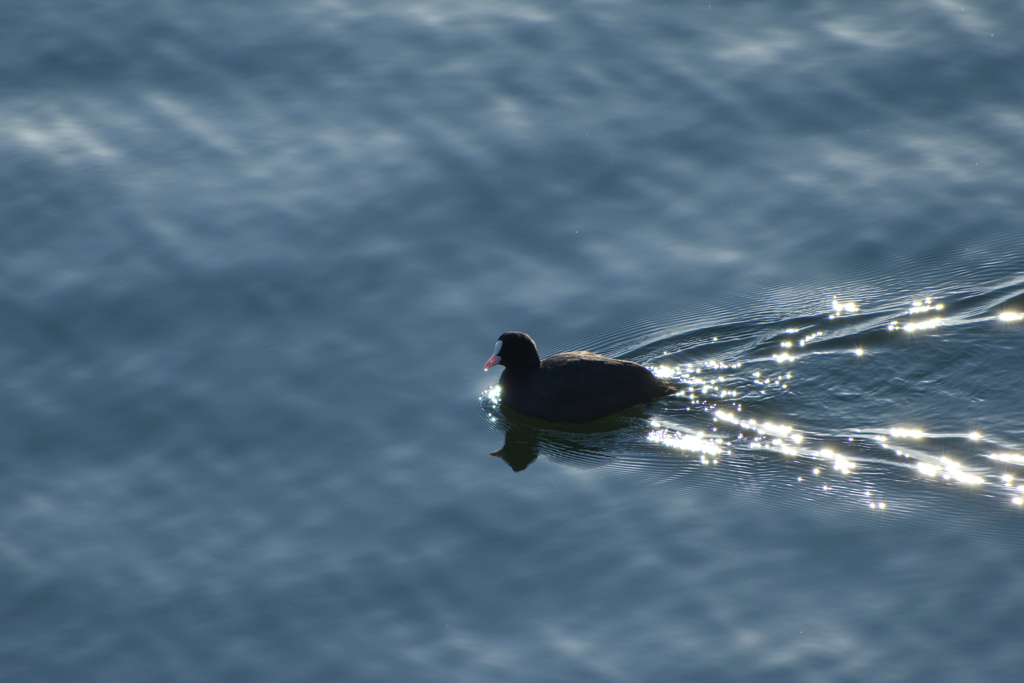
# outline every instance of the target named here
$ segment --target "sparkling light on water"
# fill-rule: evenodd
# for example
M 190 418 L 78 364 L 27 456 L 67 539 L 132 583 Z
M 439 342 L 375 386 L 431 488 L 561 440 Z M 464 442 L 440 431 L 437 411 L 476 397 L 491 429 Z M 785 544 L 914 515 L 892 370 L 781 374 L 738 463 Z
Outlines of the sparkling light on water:
M 910 332 L 921 330 L 927 330 L 934 329 L 943 325 L 945 321 L 941 318 L 938 317 L 917 323 L 908 323 L 903 326 L 903 330 Z
M 839 471 L 844 474 L 848 474 L 856 468 L 857 465 L 844 456 L 829 449 L 821 449 L 818 454 L 824 458 L 833 460 L 833 469 Z
M 722 454 L 722 447 L 713 441 L 704 438 L 700 435 L 686 434 L 666 429 L 660 429 L 649 432 L 647 437 L 648 441 L 656 442 L 674 449 L 705 455 L 716 456 Z
M 801 443 L 803 439 L 802 435 L 794 430 L 792 426 L 764 421 L 758 421 L 754 419 L 742 419 L 724 410 L 716 410 L 715 417 L 721 420 L 756 432 L 762 435 L 768 435 L 783 438 L 788 438 L 797 444 Z
M 907 315 L 912 315 L 919 314 L 931 311 L 939 311 L 944 308 L 944 304 L 938 303 L 933 305 L 931 298 L 927 298 L 922 301 L 914 301 L 911 306 L 907 311 Z
M 664 379 L 673 377 L 675 375 L 675 371 L 672 367 L 663 365 L 651 368 L 652 373 L 657 377 Z
M 860 310 L 857 304 L 851 301 L 847 302 L 841 302 L 835 297 L 832 302 L 833 313 L 829 315 L 829 319 L 833 319 L 841 316 L 844 314 L 849 314 L 856 313 Z
M 919 439 L 924 437 L 924 431 L 919 429 L 897 428 L 890 429 L 890 435 L 895 438 L 904 438 Z
M 1014 453 L 993 453 L 987 455 L 988 458 L 1001 462 L 1017 465 L 1024 466 L 1024 456 Z

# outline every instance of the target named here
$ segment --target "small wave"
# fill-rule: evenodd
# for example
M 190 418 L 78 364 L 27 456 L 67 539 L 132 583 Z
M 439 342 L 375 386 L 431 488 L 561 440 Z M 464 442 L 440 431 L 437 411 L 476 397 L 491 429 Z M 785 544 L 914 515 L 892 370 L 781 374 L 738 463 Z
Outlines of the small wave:
M 597 427 L 568 432 L 537 425 L 514 424 L 501 412 L 498 395 L 492 391 L 481 398 L 489 422 L 527 445 L 525 451 L 574 468 L 602 466 L 663 472 L 672 466 L 743 467 L 745 460 L 771 458 L 790 464 L 775 474 L 787 482 L 855 496 L 873 510 L 886 510 L 905 493 L 907 480 L 971 490 L 1024 509 L 1024 432 L 1014 417 L 1018 398 L 1015 389 L 1024 379 L 1017 360 L 1024 342 L 1024 277 L 983 290 L 938 297 L 928 295 L 871 307 L 838 297 L 822 302 L 820 313 L 781 319 L 764 318 L 683 330 L 631 345 L 625 356 L 640 361 L 680 388 L 676 395 Z

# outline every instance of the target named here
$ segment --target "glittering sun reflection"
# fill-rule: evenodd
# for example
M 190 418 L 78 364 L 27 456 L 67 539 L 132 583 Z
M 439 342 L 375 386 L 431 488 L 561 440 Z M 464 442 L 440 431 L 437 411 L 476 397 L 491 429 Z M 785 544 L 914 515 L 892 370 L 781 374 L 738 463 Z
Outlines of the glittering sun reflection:
M 931 311 L 939 311 L 944 308 L 944 304 L 940 303 L 933 303 L 931 298 L 927 298 L 922 301 L 914 301 L 911 307 L 907 311 L 909 315 L 924 313 Z
M 998 462 L 1002 462 L 1020 466 L 1024 466 L 1024 456 L 1013 453 L 992 453 L 985 456 Z
M 825 483 L 814 485 L 824 492 L 837 492 L 835 481 L 828 480 L 827 476 L 849 477 L 859 467 L 855 457 L 839 450 L 833 445 L 822 445 L 822 439 L 806 435 L 792 426 L 778 422 L 741 417 L 738 410 L 741 406 L 735 406 L 736 412 L 727 409 L 707 410 L 715 427 L 711 427 L 712 437 L 705 431 L 690 433 L 661 427 L 648 433 L 648 440 L 678 451 L 700 455 L 701 464 L 717 466 L 722 458 L 743 458 L 746 453 L 764 452 L 778 454 L 798 461 L 802 459 L 812 463 L 809 474 L 816 478 L 826 477 Z M 867 506 L 875 510 L 886 510 L 887 502 L 873 497 L 869 489 L 864 494 Z M 811 479 L 801 475 L 796 477 L 798 483 L 810 483 Z M 850 491 L 855 486 L 845 485 L 838 490 Z
M 935 329 L 946 323 L 941 317 L 937 317 L 924 321 L 907 323 L 903 325 L 902 329 L 909 332 Z
M 500 385 L 496 384 L 486 389 L 481 396 L 481 401 L 486 411 L 486 416 L 489 422 L 496 423 L 497 419 L 496 413 L 500 402 L 501 390 Z
M 924 431 L 920 429 L 906 428 L 892 428 L 890 431 L 890 435 L 895 438 L 902 438 L 919 439 L 924 437 Z
M 962 464 L 943 456 L 938 464 L 921 461 L 917 462 L 917 469 L 927 477 L 940 477 L 944 479 L 951 480 L 970 485 L 979 485 L 985 483 L 985 479 L 981 476 L 969 473 L 964 470 Z
M 666 429 L 659 429 L 649 432 L 647 437 L 648 441 L 655 442 L 673 449 L 701 455 L 701 461 L 706 464 L 718 464 L 718 457 L 723 451 L 720 440 L 708 439 L 703 433 L 695 434 L 685 434 Z
M 901 330 L 909 332 L 932 330 L 944 325 L 947 321 L 936 313 L 946 308 L 943 303 L 934 302 L 930 297 L 922 300 L 913 301 L 912 305 L 903 314 L 910 317 L 928 314 L 937 314 L 925 320 L 916 319 L 906 322 L 894 320 L 888 324 L 887 329 L 891 331 Z
M 672 377 L 674 374 L 674 370 L 669 366 L 657 366 L 651 369 L 652 373 L 657 377 L 664 379 Z
M 942 451 L 949 449 L 951 442 L 969 442 L 971 446 L 962 448 L 969 458 L 975 444 L 983 443 L 983 436 L 977 431 L 966 434 L 931 434 L 916 428 L 894 427 L 885 435 L 875 436 L 879 445 L 905 460 L 921 475 L 927 478 L 944 480 L 971 486 L 991 485 L 996 486 L 1001 484 L 1003 488 L 1013 488 L 1014 475 L 1007 473 L 1000 474 L 980 465 L 967 465 L 946 455 L 934 455 L 928 452 L 929 448 Z M 980 453 L 980 457 L 985 460 L 1020 466 L 1024 466 L 1024 457 L 1009 453 Z M 913 443 L 907 446 L 906 441 Z M 1024 486 L 1019 490 L 1024 492 Z
M 838 298 L 834 298 L 832 302 L 832 308 L 834 312 L 829 317 L 830 320 L 841 316 L 844 314 L 852 314 L 861 311 L 857 304 L 851 301 L 845 302 L 838 301 Z
M 798 455 L 794 446 L 798 446 L 804 439 L 803 435 L 794 430 L 791 426 L 764 421 L 760 422 L 754 419 L 741 419 L 736 415 L 724 410 L 716 410 L 715 415 L 715 420 L 738 426 L 749 434 L 748 444 L 751 449 L 758 450 L 764 449 L 775 450 L 785 455 Z M 743 439 L 745 435 L 741 432 L 738 438 Z
M 856 464 L 846 457 L 829 449 L 821 449 L 818 454 L 823 458 L 833 460 L 833 469 L 841 472 L 844 474 L 848 474 L 856 468 Z
M 850 477 L 859 467 L 856 457 L 833 439 L 808 434 L 785 422 L 752 414 L 761 411 L 758 405 L 789 392 L 795 372 L 778 367 L 796 364 L 803 358 L 790 352 L 796 349 L 803 349 L 836 336 L 832 322 L 827 329 L 815 329 L 806 325 L 785 328 L 782 336 L 774 341 L 776 351 L 769 357 L 748 361 L 749 369 L 739 362 L 727 363 L 708 361 L 677 366 L 662 364 L 652 369 L 658 377 L 681 384 L 683 388 L 676 395 L 678 400 L 689 399 L 688 424 L 663 424 L 655 422 L 646 439 L 679 453 L 697 455 L 703 465 L 717 465 L 741 460 L 757 453 L 784 456 L 797 462 L 803 460 L 810 464 L 808 476 L 798 475 L 797 480 L 801 485 L 819 477 L 816 487 L 825 492 L 850 490 L 849 483 L 837 488 L 829 477 Z M 837 298 L 833 302 L 829 320 L 860 312 L 860 307 L 851 301 L 841 301 Z M 888 505 L 867 491 L 864 496 L 870 508 L 883 511 Z M 863 349 L 858 346 L 853 351 L 862 355 Z
M 1014 505 L 1024 507 L 1024 473 L 1017 474 L 1015 468 L 1024 468 L 1024 456 L 995 449 L 980 431 L 953 434 L 935 433 L 916 425 L 894 425 L 882 431 L 850 425 L 817 432 L 756 415 L 770 408 L 772 400 L 790 392 L 790 385 L 799 382 L 800 363 L 814 355 L 849 353 L 853 363 L 868 353 L 864 342 L 874 330 L 925 332 L 951 325 L 977 324 L 985 321 L 1016 322 L 1024 320 L 1024 315 L 1009 311 L 967 318 L 945 303 L 926 297 L 912 302 L 893 319 L 889 313 L 864 311 L 854 302 L 837 297 L 832 300 L 831 311 L 816 322 L 785 327 L 782 334 L 769 339 L 768 354 L 740 363 L 704 363 L 675 367 L 663 364 L 654 370 L 659 377 L 680 382 L 685 387 L 677 396 L 691 400 L 690 414 L 702 413 L 703 427 L 656 424 L 647 439 L 679 452 L 699 454 L 703 464 L 725 463 L 757 453 L 770 453 L 805 463 L 822 491 L 851 490 L 886 468 L 895 468 L 926 481 L 934 481 L 991 491 L 998 486 Z M 871 510 L 884 510 L 891 506 L 869 491 L 863 494 Z M 850 482 L 838 488 L 828 477 L 849 478 Z M 812 481 L 811 477 L 800 475 L 797 482 Z M 855 342 L 847 346 L 841 342 L 844 338 Z

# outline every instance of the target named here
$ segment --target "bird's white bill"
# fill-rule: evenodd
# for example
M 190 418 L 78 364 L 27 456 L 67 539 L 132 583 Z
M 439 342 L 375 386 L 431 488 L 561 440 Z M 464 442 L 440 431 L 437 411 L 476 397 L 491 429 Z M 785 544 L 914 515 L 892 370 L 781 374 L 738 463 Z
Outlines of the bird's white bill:
M 496 343 L 493 355 L 489 358 L 483 367 L 485 371 L 501 362 L 501 358 L 499 354 L 502 344 L 501 339 Z

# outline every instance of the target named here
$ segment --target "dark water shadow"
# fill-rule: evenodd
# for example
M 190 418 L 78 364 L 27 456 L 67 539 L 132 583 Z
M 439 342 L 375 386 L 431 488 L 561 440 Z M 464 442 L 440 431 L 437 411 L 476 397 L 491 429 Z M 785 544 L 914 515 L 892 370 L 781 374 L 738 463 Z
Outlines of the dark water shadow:
M 579 468 L 590 468 L 608 465 L 616 459 L 615 448 L 623 431 L 633 432 L 641 421 L 645 425 L 646 406 L 639 405 L 599 420 L 586 423 L 556 423 L 529 417 L 507 407 L 487 401 L 485 405 L 485 413 L 492 427 L 504 432 L 504 442 L 501 448 L 489 454 L 503 459 L 515 473 L 523 471 L 542 454 L 557 463 Z

